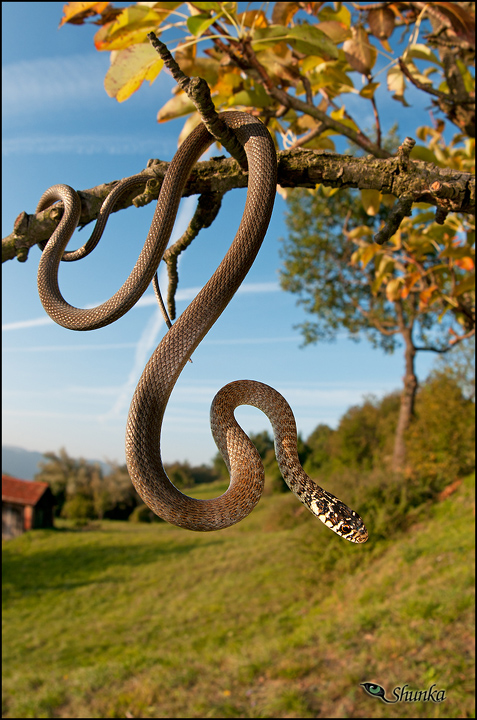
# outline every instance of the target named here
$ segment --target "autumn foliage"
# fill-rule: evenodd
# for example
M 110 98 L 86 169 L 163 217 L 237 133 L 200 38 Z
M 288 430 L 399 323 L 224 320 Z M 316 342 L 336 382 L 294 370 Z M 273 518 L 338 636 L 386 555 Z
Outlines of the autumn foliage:
M 280 148 L 301 147 L 334 152 L 343 137 L 356 149 L 381 158 L 389 157 L 382 134 L 377 92 L 384 83 L 391 101 L 407 106 L 406 90 L 412 86 L 428 96 L 432 109 L 431 125 L 409 129 L 416 143 L 408 157 L 462 173 L 474 172 L 475 121 L 473 72 L 475 12 L 473 3 L 438 2 L 425 4 L 409 2 L 374 3 L 280 2 L 269 4 L 269 12 L 259 3 L 249 3 L 245 12 L 238 11 L 244 3 L 226 2 L 181 3 L 177 2 L 136 3 L 121 9 L 107 3 L 66 3 L 61 24 L 93 22 L 99 26 L 94 39 L 96 50 L 111 52 L 111 65 L 105 77 L 105 91 L 122 103 L 146 81 L 150 83 L 164 70 L 163 63 L 146 38 L 151 31 L 167 42 L 182 70 L 189 76 L 200 76 L 208 82 L 217 110 L 239 107 L 262 117 Z M 437 211 L 421 203 L 412 217 L 407 217 L 384 248 L 377 244 L 368 224 L 354 229 L 347 237 L 355 248 L 349 260 L 364 267 L 373 260 L 374 270 L 373 293 L 384 290 L 390 301 L 415 297 L 420 309 L 453 314 L 457 321 L 445 341 L 451 344 L 474 333 L 475 309 L 474 229 L 470 219 L 453 212 L 451 177 L 448 187 L 428 188 L 437 197 Z M 159 109 L 156 119 L 161 122 L 180 117 L 186 118 L 179 142 L 200 122 L 200 116 L 186 94 L 177 87 L 172 98 Z M 391 192 L 361 189 L 361 199 L 368 216 L 375 217 L 382 205 L 392 206 L 396 199 Z M 351 113 L 346 106 L 349 94 L 360 101 L 364 116 L 371 108 L 375 120 L 374 137 L 360 124 L 361 113 Z

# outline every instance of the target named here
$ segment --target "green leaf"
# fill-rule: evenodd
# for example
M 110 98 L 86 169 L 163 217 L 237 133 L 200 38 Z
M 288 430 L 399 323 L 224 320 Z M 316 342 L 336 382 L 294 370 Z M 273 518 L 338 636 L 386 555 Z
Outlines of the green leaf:
M 363 98 L 369 99 L 373 98 L 375 91 L 379 88 L 380 84 L 379 82 L 371 82 L 364 86 L 359 93 Z
M 289 32 L 288 28 L 279 25 L 276 25 L 264 28 L 260 28 L 256 27 L 253 33 L 252 44 L 255 52 L 268 49 L 271 45 L 286 40 Z
M 196 37 L 200 37 L 223 13 L 219 13 L 219 14 L 211 16 L 207 14 L 200 14 L 191 16 L 187 18 L 187 26 L 190 32 Z
M 459 283 L 456 287 L 454 291 L 454 295 L 463 295 L 461 294 L 467 292 L 475 290 L 475 273 L 471 273 Z
M 442 67 L 442 64 L 435 54 L 431 51 L 429 47 L 425 45 L 417 43 L 418 44 L 411 45 L 408 50 L 405 54 L 405 58 L 410 57 L 427 61 L 435 64 Z
M 198 2 L 194 3 L 189 3 L 193 6 L 202 12 L 203 11 L 211 11 L 220 12 L 222 8 L 220 7 L 222 3 L 218 2 Z
M 241 105 L 252 107 L 267 107 L 274 102 L 273 101 L 266 92 L 263 87 L 258 85 L 255 89 L 244 89 L 231 96 L 228 102 L 228 106 L 231 107 Z
M 431 162 L 436 164 L 440 164 L 437 159 L 433 151 L 428 147 L 420 145 L 415 145 L 412 149 L 410 156 L 412 159 L 425 161 L 426 162 Z
M 287 42 L 295 49 L 302 53 L 309 54 L 318 55 L 327 59 L 338 59 L 338 49 L 326 34 L 317 27 L 307 24 L 302 24 L 289 29 L 288 32 Z

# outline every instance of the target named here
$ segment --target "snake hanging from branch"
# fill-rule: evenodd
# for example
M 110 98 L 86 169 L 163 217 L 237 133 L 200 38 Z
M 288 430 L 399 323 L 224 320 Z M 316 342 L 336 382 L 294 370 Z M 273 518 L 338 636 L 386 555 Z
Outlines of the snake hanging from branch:
M 207 531 L 225 528 L 245 518 L 257 504 L 263 490 L 264 470 L 258 452 L 234 419 L 233 411 L 238 405 L 247 404 L 257 407 L 269 417 L 274 430 L 276 455 L 282 475 L 295 495 L 328 527 L 342 537 L 354 543 L 364 543 L 369 535 L 359 515 L 311 480 L 303 470 L 298 459 L 296 426 L 293 414 L 286 400 L 274 389 L 262 383 L 246 380 L 229 383 L 215 396 L 211 411 L 211 425 L 214 438 L 230 472 L 230 486 L 224 494 L 214 499 L 200 500 L 183 495 L 169 480 L 162 464 L 160 445 L 163 417 L 172 390 L 190 356 L 222 313 L 240 286 L 253 263 L 266 233 L 274 204 L 277 176 L 276 152 L 269 132 L 259 120 L 246 113 L 231 111 L 219 115 L 233 131 L 246 152 L 249 178 L 245 208 L 238 231 L 226 255 L 210 279 L 166 334 L 147 363 L 132 399 L 126 427 L 126 457 L 129 474 L 138 494 L 157 515 L 175 525 L 192 530 Z M 58 285 L 58 270 L 61 259 L 76 259 L 89 253 L 97 243 L 113 205 L 141 176 L 128 178 L 117 185 L 105 201 L 93 235 L 82 249 L 64 255 L 65 248 L 77 225 L 80 213 L 80 201 L 74 190 L 64 185 L 56 185 L 45 192 L 39 202 L 37 212 L 62 199 L 64 212 L 57 228 L 43 249 L 38 272 L 38 289 L 43 306 L 52 319 L 64 327 L 75 330 L 89 330 L 102 327 L 118 319 L 137 302 L 152 280 L 168 243 L 184 187 L 195 163 L 214 140 L 204 125 L 199 125 L 185 140 L 174 157 L 164 178 L 153 219 L 145 243 L 134 268 L 122 287 L 106 302 L 92 309 L 75 308 L 64 300 Z

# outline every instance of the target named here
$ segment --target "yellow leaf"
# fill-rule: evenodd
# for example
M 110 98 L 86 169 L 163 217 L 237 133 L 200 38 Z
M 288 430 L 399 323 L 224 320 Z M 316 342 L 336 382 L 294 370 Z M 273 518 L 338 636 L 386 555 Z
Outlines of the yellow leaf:
M 64 15 L 60 23 L 59 27 L 68 22 L 72 24 L 83 24 L 86 18 L 102 13 L 108 6 L 109 2 L 69 2 L 64 5 L 63 10 Z
M 106 91 L 110 97 L 115 97 L 118 102 L 122 102 L 138 89 L 144 80 L 148 80 L 151 84 L 163 68 L 163 62 L 152 47 L 147 43 L 130 47 L 112 54 L 111 65 L 106 75 L 104 83 Z
M 316 189 L 321 188 L 322 195 L 327 198 L 330 198 L 338 192 L 340 191 L 340 188 L 333 188 L 328 186 L 320 185 L 322 184 L 317 184 L 315 188 Z
M 385 51 L 386 51 L 390 54 L 394 53 L 387 39 L 380 39 L 381 44 Z
M 275 25 L 280 25 L 287 26 L 295 14 L 300 8 L 300 2 L 275 2 L 272 13 L 272 23 Z
M 373 257 L 374 258 L 377 253 L 381 251 L 381 246 L 377 245 L 378 244 L 373 243 L 362 249 L 361 258 L 360 257 L 361 263 L 364 269 Z
M 187 119 L 179 135 L 178 142 L 178 148 L 189 135 L 195 127 L 197 127 L 202 121 L 202 120 L 198 112 L 196 112 L 191 115 Z
M 350 118 L 345 117 L 346 110 L 343 106 L 337 110 L 333 110 L 330 114 L 333 119 L 339 120 L 342 124 L 347 126 L 359 132 L 359 128 L 354 121 Z
M 269 26 L 265 15 L 262 10 L 250 10 L 244 12 L 237 15 L 237 20 L 240 26 L 251 27 L 263 28 Z M 280 5 L 284 5 L 288 3 L 280 3 Z M 276 24 L 282 24 L 280 21 Z M 278 6 L 276 2 L 275 7 Z
M 360 90 L 359 95 L 367 99 L 369 99 L 373 98 L 375 92 L 380 85 L 380 83 L 375 82 L 373 83 L 369 83 Z
M 381 195 L 381 201 L 386 207 L 390 208 L 394 205 L 396 201 L 396 197 L 394 195 L 388 194 L 385 194 Z
M 328 136 L 320 135 L 304 143 L 303 147 L 308 149 L 312 149 L 329 150 L 333 152 L 336 150 L 335 144 Z M 334 189 L 339 191 L 339 188 Z
M 374 230 L 367 226 L 358 226 L 347 233 L 347 238 L 351 240 L 362 238 L 370 237 L 374 234 Z M 333 191 L 338 192 L 340 188 L 338 188 Z
M 160 123 L 189 114 L 195 110 L 195 106 L 194 105 L 184 92 L 180 92 L 162 106 L 157 115 L 157 121 Z
M 355 28 L 351 27 L 352 38 L 344 41 L 343 48 L 347 61 L 353 70 L 365 75 L 369 74 L 375 63 L 377 58 L 377 51 L 375 47 L 371 45 L 366 30 L 362 27 Z
M 401 297 L 401 292 L 402 278 L 392 278 L 388 283 L 386 287 L 386 296 L 389 301 L 395 301 Z
M 162 14 L 144 6 L 134 6 L 129 8 L 124 8 L 122 12 L 111 22 L 103 26 L 96 34 L 94 40 L 96 49 L 100 51 L 108 51 L 125 49 L 134 44 L 146 42 L 147 34 L 152 31 L 156 31 L 162 19 Z
M 409 105 L 404 98 L 404 91 L 406 87 L 405 78 L 400 68 L 397 65 L 390 68 L 387 75 L 387 86 L 389 91 L 394 94 L 393 99 L 400 101 L 405 107 L 409 107 Z
M 442 64 L 435 54 L 431 50 L 428 45 L 420 44 L 418 43 L 410 46 L 406 52 L 406 58 L 409 57 L 424 60 L 435 64 L 442 67 Z
M 375 216 L 379 210 L 381 198 L 381 194 L 379 191 L 371 189 L 363 189 L 360 191 L 361 195 L 361 199 L 363 207 L 369 216 Z

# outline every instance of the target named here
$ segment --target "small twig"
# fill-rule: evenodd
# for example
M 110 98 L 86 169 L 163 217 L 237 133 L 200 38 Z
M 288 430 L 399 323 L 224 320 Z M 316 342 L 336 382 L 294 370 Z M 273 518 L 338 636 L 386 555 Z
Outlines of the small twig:
M 213 137 L 226 148 L 243 169 L 247 169 L 247 161 L 245 151 L 233 132 L 220 117 L 216 111 L 207 82 L 203 79 L 198 77 L 189 78 L 182 71 L 165 44 L 157 38 L 152 31 L 147 37 L 180 87 L 195 105 L 205 125 Z M 166 251 L 163 258 L 167 265 L 169 281 L 167 303 L 170 316 L 173 321 L 176 317 L 175 296 L 178 284 L 178 256 L 195 238 L 202 229 L 210 226 L 216 217 L 221 205 L 222 193 L 212 193 L 208 195 L 201 195 L 194 215 L 186 231 L 178 241 Z M 161 294 L 156 273 L 154 281 L 154 291 L 168 328 L 172 327 L 168 315 Z
M 197 236 L 201 229 L 209 227 L 214 221 L 220 209 L 223 193 L 214 193 L 202 194 L 199 199 L 195 213 L 191 220 L 187 229 L 178 241 L 167 249 L 163 256 L 164 261 L 167 265 L 169 281 L 167 301 L 168 311 L 173 321 L 176 317 L 175 296 L 179 280 L 178 275 L 178 258 L 181 252 L 185 250 Z
M 312 117 L 323 123 L 326 128 L 332 129 L 348 138 L 357 145 L 378 158 L 387 158 L 391 155 L 385 150 L 380 148 L 367 137 L 364 133 L 355 130 L 329 116 L 324 112 L 314 105 L 307 102 L 304 102 L 295 96 L 289 94 L 280 88 L 276 86 L 267 73 L 265 69 L 258 60 L 249 42 L 244 41 L 242 44 L 244 54 L 250 65 L 258 74 L 268 95 L 286 107 L 296 110 Z
M 304 145 L 309 142 L 313 139 L 321 134 L 325 129 L 324 124 L 320 122 L 315 128 L 313 128 L 300 138 L 299 138 L 293 143 L 288 147 L 288 150 L 296 149 Z
M 243 168 L 247 167 L 245 151 L 233 132 L 221 119 L 216 110 L 211 97 L 209 86 L 203 78 L 195 77 L 190 78 L 184 74 L 164 43 L 158 39 L 154 33 L 150 32 L 147 36 L 152 45 L 171 72 L 178 85 L 187 95 L 196 107 L 206 127 L 216 140 L 224 146 Z
M 305 91 L 306 99 L 307 103 L 312 104 L 313 104 L 313 93 L 311 83 L 307 77 L 305 76 L 301 76 L 301 78 Z
M 452 102 L 452 98 L 447 94 L 441 91 L 434 89 L 431 84 L 426 84 L 421 82 L 414 77 L 413 76 L 405 62 L 399 57 L 399 64 L 400 68 L 403 73 L 417 89 L 421 90 L 431 95 L 435 96 L 448 102 Z
M 410 155 L 411 152 L 416 143 L 414 139 L 410 137 L 406 137 L 402 144 L 398 147 L 397 155 L 400 166 L 405 170 L 407 170 L 409 165 Z
M 381 147 L 382 136 L 381 129 L 381 125 L 376 103 L 374 95 L 371 98 L 371 102 L 372 104 L 376 127 L 376 144 Z
M 403 195 L 396 203 L 392 209 L 384 226 L 379 232 L 374 235 L 373 241 L 378 244 L 381 245 L 392 237 L 392 236 L 398 229 L 404 217 L 412 215 L 412 205 L 414 201 L 414 197 L 407 195 Z
M 444 225 L 448 214 L 449 214 L 449 210 L 446 209 L 440 206 L 436 209 L 435 217 L 435 221 L 437 224 Z

